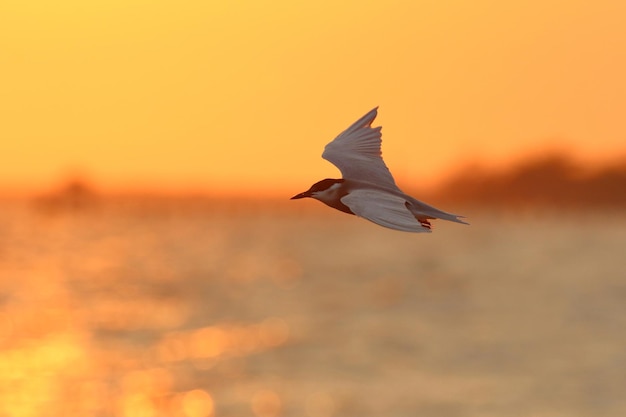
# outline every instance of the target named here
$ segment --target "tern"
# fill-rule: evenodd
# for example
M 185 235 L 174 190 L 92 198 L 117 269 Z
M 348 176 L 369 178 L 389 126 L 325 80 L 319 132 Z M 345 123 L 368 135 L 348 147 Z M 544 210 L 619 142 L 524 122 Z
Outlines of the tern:
M 381 145 L 381 127 L 370 127 L 377 115 L 378 106 L 359 119 L 325 146 L 322 157 L 332 163 L 341 171 L 343 179 L 324 179 L 312 185 L 309 190 L 296 195 L 290 199 L 314 198 L 335 209 L 364 218 L 383 227 L 408 232 L 431 232 L 430 220 L 441 219 L 459 223 L 469 224 L 462 220 L 463 216 L 448 213 L 422 202 L 402 192 L 395 183 L 394 179 L 382 158 Z

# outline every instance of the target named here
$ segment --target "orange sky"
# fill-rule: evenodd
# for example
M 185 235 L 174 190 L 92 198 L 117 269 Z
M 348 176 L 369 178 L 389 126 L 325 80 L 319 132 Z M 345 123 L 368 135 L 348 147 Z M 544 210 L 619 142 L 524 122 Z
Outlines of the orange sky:
M 514 2 L 496 0 L 448 1 L 270 1 L 46 0 L 2 0 L 0 12 L 0 188 L 44 189 L 75 173 L 83 173 L 99 187 L 110 190 L 138 187 L 232 190 L 294 194 L 325 177 L 339 176 L 337 169 L 320 157 L 325 143 L 372 107 L 380 105 L 378 124 L 383 124 L 384 157 L 401 186 L 430 185 L 467 158 L 502 164 L 519 155 L 559 147 L 589 159 L 608 158 L 626 151 L 626 2 L 611 0 L 533 0 Z

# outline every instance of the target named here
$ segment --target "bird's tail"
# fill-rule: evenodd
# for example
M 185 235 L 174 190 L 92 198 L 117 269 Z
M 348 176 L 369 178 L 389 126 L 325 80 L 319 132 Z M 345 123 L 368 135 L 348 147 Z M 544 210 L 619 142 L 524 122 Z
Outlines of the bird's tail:
M 406 206 L 417 219 L 441 219 L 459 223 L 464 224 L 470 224 L 463 220 L 466 217 L 459 215 L 457 215 L 445 212 L 427 204 L 415 199 L 410 199 L 412 200 L 406 202 Z

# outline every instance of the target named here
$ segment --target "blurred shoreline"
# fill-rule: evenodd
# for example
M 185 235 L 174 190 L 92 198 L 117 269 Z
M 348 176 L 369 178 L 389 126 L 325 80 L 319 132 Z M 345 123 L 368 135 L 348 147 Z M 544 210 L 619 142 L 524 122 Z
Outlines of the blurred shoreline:
M 601 165 L 588 166 L 563 153 L 555 152 L 523 160 L 505 169 L 487 169 L 477 164 L 469 165 L 453 174 L 434 191 L 434 198 L 448 203 L 503 208 L 552 208 L 569 210 L 600 209 L 623 209 L 626 205 L 626 157 L 619 158 L 614 162 Z
M 464 209 L 501 212 L 538 211 L 562 211 L 573 212 L 596 211 L 618 211 L 626 208 L 626 157 L 601 165 L 588 166 L 560 151 L 521 160 L 505 169 L 487 168 L 476 163 L 467 165 L 450 175 L 437 186 L 430 189 L 403 186 L 403 182 L 398 182 L 405 191 L 421 200 L 450 212 L 460 212 Z M 292 211 L 318 211 L 318 204 L 294 204 L 288 199 L 300 189 L 291 190 L 280 196 L 275 193 L 269 196 L 241 194 L 223 195 L 210 190 L 173 192 L 164 190 L 104 191 L 85 177 L 73 177 L 59 184 L 55 189 L 35 194 L 0 191 L 0 201 L 21 201 L 26 202 L 43 211 L 70 210 L 83 210 L 106 206 L 181 208 L 238 212 L 287 210 Z

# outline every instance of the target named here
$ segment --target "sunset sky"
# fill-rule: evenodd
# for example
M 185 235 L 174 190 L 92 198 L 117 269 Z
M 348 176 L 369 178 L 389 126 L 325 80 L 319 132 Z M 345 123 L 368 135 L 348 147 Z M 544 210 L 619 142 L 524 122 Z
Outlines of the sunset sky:
M 500 166 L 518 157 L 561 148 L 586 161 L 603 161 L 626 153 L 626 2 L 611 0 L 533 0 L 510 2 L 498 0 L 430 1 L 290 1 L 2 0 L 0 10 L 0 190 L 42 191 L 71 176 L 82 175 L 102 190 L 200 190 L 250 194 L 295 194 L 319 179 L 341 175 L 320 156 L 325 144 L 372 107 L 381 106 L 375 125 L 383 125 L 383 150 L 386 162 L 402 187 L 434 185 L 441 177 L 471 160 Z

